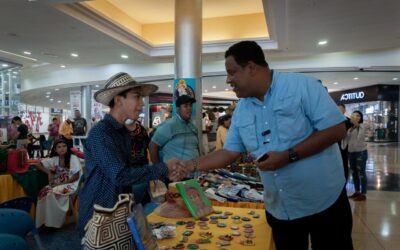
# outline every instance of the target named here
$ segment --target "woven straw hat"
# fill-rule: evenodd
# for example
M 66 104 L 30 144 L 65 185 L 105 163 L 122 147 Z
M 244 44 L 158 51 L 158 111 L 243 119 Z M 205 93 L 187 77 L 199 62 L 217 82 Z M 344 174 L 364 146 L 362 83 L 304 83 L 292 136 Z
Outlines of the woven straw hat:
M 140 88 L 141 96 L 147 96 L 151 94 L 156 91 L 157 91 L 158 87 L 152 84 L 141 84 L 136 82 L 128 73 L 121 72 L 111 77 L 107 80 L 104 88 L 97 91 L 94 95 L 95 100 L 100 103 L 104 105 L 108 106 L 111 101 L 115 96 L 124 91 L 129 89 L 136 88 Z

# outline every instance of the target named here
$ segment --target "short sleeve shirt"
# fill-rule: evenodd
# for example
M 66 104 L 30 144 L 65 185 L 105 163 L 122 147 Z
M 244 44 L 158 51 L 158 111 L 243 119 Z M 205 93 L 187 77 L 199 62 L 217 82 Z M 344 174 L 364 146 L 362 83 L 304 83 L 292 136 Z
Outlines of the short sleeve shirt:
M 302 74 L 274 72 L 272 84 L 266 93 L 263 102 L 256 98 L 245 98 L 239 101 L 234 113 L 224 149 L 237 152 L 249 152 L 256 158 L 269 151 L 285 151 L 303 141 L 314 132 L 323 130 L 343 122 L 345 118 L 340 112 L 326 90 L 317 79 Z M 332 205 L 339 196 L 344 187 L 345 182 L 341 157 L 337 142 L 321 152 L 283 167 L 275 171 L 259 171 L 264 187 L 264 199 L 267 210 L 276 218 L 284 220 L 290 220 L 307 216 L 323 211 Z
M 171 159 L 176 158 L 184 160 L 188 160 L 193 159 L 199 156 L 199 144 L 197 134 L 198 134 L 196 126 L 192 122 L 187 122 L 182 119 L 177 115 L 172 118 L 159 125 L 151 140 L 155 143 L 161 148 L 161 152 L 163 156 L 163 160 L 166 161 Z

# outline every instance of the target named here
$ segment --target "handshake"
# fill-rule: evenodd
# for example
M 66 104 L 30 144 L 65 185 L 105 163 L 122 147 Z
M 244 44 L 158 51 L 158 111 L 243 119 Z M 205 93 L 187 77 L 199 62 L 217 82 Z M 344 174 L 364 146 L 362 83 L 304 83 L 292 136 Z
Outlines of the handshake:
M 183 179 L 193 172 L 195 168 L 195 162 L 191 160 L 185 160 L 171 159 L 166 162 L 166 163 L 168 170 L 168 178 L 172 181 L 174 182 L 179 181 Z

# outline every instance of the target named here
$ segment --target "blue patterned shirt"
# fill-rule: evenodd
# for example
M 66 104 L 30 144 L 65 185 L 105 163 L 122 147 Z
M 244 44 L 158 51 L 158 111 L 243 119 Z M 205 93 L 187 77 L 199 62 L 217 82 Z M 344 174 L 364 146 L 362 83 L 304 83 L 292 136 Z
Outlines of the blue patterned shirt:
M 93 212 L 93 205 L 96 204 L 108 208 L 112 208 L 118 199 L 118 195 L 127 191 L 131 192 L 131 185 L 157 179 L 163 179 L 167 176 L 168 170 L 165 164 L 162 163 L 151 166 L 146 165 L 141 167 L 131 167 L 131 138 L 126 128 L 115 120 L 111 115 L 106 114 L 103 120 L 97 123 L 90 131 L 85 146 L 85 161 L 84 186 L 80 192 L 79 222 L 80 236 L 84 236 L 84 227 L 92 216 Z
M 317 79 L 302 74 L 274 72 L 272 84 L 264 97 L 263 102 L 256 98 L 245 98 L 240 100 L 235 110 L 231 125 L 229 129 L 224 149 L 237 152 L 250 152 L 256 158 L 269 151 L 285 151 L 303 141 L 316 131 L 320 131 L 342 123 L 345 119 L 329 95 L 327 91 Z M 264 201 L 268 212 L 278 219 L 285 220 L 291 220 L 315 214 L 328 208 L 336 201 L 344 187 L 345 182 L 341 157 L 337 142 L 321 152 L 285 166 L 275 171 L 259 171 L 264 187 Z

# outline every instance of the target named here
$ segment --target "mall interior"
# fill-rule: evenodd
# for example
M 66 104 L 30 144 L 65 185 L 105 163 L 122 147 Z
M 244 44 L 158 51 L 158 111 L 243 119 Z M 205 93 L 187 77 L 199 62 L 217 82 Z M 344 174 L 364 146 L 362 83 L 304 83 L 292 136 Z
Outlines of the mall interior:
M 255 41 L 262 48 L 270 68 L 278 72 L 306 74 L 320 80 L 335 103 L 345 105 L 345 116 L 350 117 L 354 111 L 362 111 L 368 155 L 366 163 L 367 193 L 365 200 L 349 199 L 353 218 L 352 238 L 354 249 L 364 250 L 399 249 L 400 241 L 400 150 L 399 146 L 400 50 L 400 0 L 334 0 L 114 0 L 0 0 L 0 138 L 3 145 L 11 145 L 12 135 L 10 128 L 13 117 L 20 117 L 36 141 L 31 142 L 34 148 L 26 161 L 35 164 L 48 156 L 52 146 L 38 140 L 40 136 L 49 141 L 49 127 L 55 117 L 59 123 L 76 119 L 74 111 L 78 109 L 87 122 L 86 133 L 73 142 L 75 148 L 84 154 L 83 140 L 94 126 L 110 109 L 94 100 L 94 94 L 105 86 L 105 81 L 118 72 L 126 72 L 138 82 L 158 85 L 158 91 L 143 99 L 145 105 L 139 118 L 142 126 L 149 132 L 176 114 L 174 103 L 180 79 L 186 79 L 193 95 L 197 97 L 192 121 L 197 126 L 200 140 L 204 134 L 202 113 L 206 114 L 207 122 L 213 125 L 206 132 L 208 150 L 201 149 L 202 154 L 215 150 L 218 118 L 233 111 L 238 99 L 227 79 L 224 53 L 232 44 L 246 40 Z M 77 227 L 79 191 L 66 200 L 69 206 L 66 218 L 61 227 L 56 228 L 44 226 L 38 227 L 38 234 L 26 231 L 18 244 L 27 245 L 31 249 L 82 249 Z M 31 206 L 29 210 L 34 225 L 38 215 L 37 197 L 42 186 L 38 172 L 33 166 L 23 172 L 11 173 L 0 167 L 0 214 L 2 203 L 23 196 L 30 197 Z M 265 219 L 264 202 L 245 199 L 211 200 L 215 210 L 246 214 L 249 209 L 262 212 L 261 221 L 250 249 L 275 249 L 271 231 Z M 245 176 L 257 184 L 260 180 L 255 165 L 246 160 L 227 170 L 229 174 Z M 157 241 L 159 246 L 174 245 L 180 242 L 180 235 L 172 239 Z M 349 196 L 355 191 L 351 173 L 345 185 Z M 149 222 L 163 221 L 151 210 L 148 218 Z M 0 237 L 8 232 L 0 218 Z M 241 243 L 234 240 L 229 249 L 236 249 Z M 208 249 L 220 249 L 214 245 L 203 245 Z M 85 162 L 83 156 L 80 162 L 84 170 Z M 83 179 L 77 189 L 85 184 Z M 262 187 L 258 188 L 258 194 L 262 193 Z M 167 219 L 173 224 L 177 220 Z

